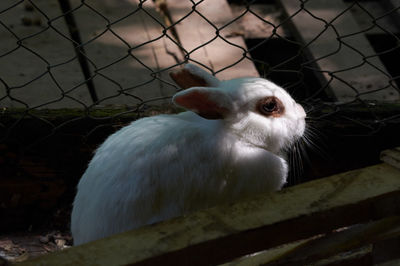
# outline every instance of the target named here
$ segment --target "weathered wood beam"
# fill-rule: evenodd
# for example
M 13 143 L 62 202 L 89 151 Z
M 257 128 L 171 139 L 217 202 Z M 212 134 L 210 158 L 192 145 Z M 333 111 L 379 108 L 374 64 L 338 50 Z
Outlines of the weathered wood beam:
M 397 147 L 397 148 L 386 150 L 381 153 L 380 159 L 384 162 L 397 168 L 400 169 L 400 147 Z
M 337 175 L 282 190 L 281 192 L 257 196 L 244 202 L 212 208 L 189 215 L 121 234 L 25 262 L 19 265 L 187 265 L 205 265 L 223 263 L 238 257 L 326 232 L 336 228 L 400 214 L 400 170 L 386 164 L 377 165 Z
M 225 264 L 223 266 L 273 265 L 343 265 L 372 265 L 372 261 L 376 262 L 384 257 L 386 259 L 400 258 L 398 250 L 400 247 L 396 248 L 395 238 L 400 237 L 400 216 L 393 216 L 369 223 L 342 228 L 326 234 L 315 236 L 309 239 L 298 241 L 247 256 Z M 373 247 L 377 243 L 379 244 L 376 251 Z M 381 244 L 387 244 L 385 249 Z
M 333 257 L 338 254 L 346 252 L 360 248 L 388 238 L 392 238 L 400 235 L 400 216 L 393 216 L 377 221 L 348 228 L 343 228 L 338 232 L 331 233 L 324 236 L 313 241 L 310 241 L 285 254 L 282 254 L 279 258 L 269 261 L 279 265 L 285 265 L 289 264 L 296 265 L 307 265 L 314 262 Z M 339 261 L 339 258 L 333 258 Z

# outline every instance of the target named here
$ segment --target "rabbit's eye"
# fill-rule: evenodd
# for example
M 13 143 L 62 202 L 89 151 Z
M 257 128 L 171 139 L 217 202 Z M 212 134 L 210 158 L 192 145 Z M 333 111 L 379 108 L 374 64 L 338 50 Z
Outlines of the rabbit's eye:
M 260 113 L 268 117 L 270 116 L 277 117 L 281 116 L 284 112 L 284 107 L 282 103 L 277 97 L 271 96 L 270 97 L 266 97 L 260 100 L 257 105 L 257 108 Z

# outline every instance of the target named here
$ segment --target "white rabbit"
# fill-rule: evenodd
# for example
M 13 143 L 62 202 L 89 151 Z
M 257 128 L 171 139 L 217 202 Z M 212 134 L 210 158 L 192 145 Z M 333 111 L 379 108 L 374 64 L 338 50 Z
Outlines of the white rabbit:
M 161 115 L 140 119 L 123 128 L 110 136 L 98 149 L 79 183 L 76 197 L 74 201 L 71 222 L 71 231 L 76 245 L 201 209 L 223 203 L 236 201 L 258 193 L 274 191 L 280 189 L 286 181 L 288 170 L 283 151 L 303 135 L 305 128 L 305 113 L 303 108 L 293 100 L 287 92 L 271 82 L 261 78 L 243 78 L 221 81 L 205 71 L 188 63 L 184 69 L 170 75 L 181 88 L 190 88 L 177 93 L 173 98 L 173 103 L 190 111 L 174 115 Z

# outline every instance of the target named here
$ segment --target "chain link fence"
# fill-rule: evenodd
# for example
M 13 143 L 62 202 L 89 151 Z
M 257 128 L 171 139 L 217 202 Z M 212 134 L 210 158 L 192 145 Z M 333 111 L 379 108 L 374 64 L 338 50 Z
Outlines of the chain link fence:
M 385 129 L 388 133 L 384 136 L 392 136 L 400 124 L 400 71 L 398 65 L 400 61 L 400 4 L 395 1 L 331 1 L 301 0 L 237 1 L 118 0 L 93 1 L 89 0 L 2 0 L 0 4 L 0 131 L 0 162 L 4 176 L 16 176 L 22 180 L 26 175 L 46 190 L 39 188 L 36 196 L 42 199 L 65 193 L 65 185 L 76 183 L 97 145 L 118 128 L 139 117 L 161 113 L 172 113 L 177 111 L 170 103 L 171 96 L 179 89 L 168 76 L 169 72 L 189 62 L 202 66 L 223 80 L 244 76 L 262 76 L 281 85 L 306 107 L 312 120 L 309 127 L 336 129 L 339 135 L 376 136 Z M 1 197 L 4 206 L 20 202 L 22 197 L 9 192 Z M 46 177 L 65 176 L 60 183 L 50 183 Z M 389 142 L 390 137 L 379 136 Z M 386 145 L 399 145 L 393 141 Z
M 332 112 L 355 103 L 363 104 L 370 111 L 371 123 L 365 127 L 371 127 L 399 119 L 399 114 L 383 115 L 374 112 L 375 104 L 399 101 L 399 72 L 396 60 L 399 56 L 398 19 L 400 6 L 389 6 L 396 1 L 239 1 L 213 3 L 205 1 L 107 1 L 100 3 L 93 1 L 2 1 L 0 15 L 2 44 L 0 57 L 1 69 L 0 105 L 3 113 L 34 117 L 44 123 L 51 124 L 42 114 L 41 110 L 74 109 L 89 117 L 100 108 L 122 108 L 125 112 L 140 113 L 152 106 L 167 106 L 170 98 L 177 89 L 166 73 L 186 62 L 198 63 L 223 79 L 247 75 L 259 75 L 273 80 L 285 88 L 310 109 L 315 109 L 328 102 Z M 6 124 L 1 125 L 3 138 L 10 135 L 17 124 Z

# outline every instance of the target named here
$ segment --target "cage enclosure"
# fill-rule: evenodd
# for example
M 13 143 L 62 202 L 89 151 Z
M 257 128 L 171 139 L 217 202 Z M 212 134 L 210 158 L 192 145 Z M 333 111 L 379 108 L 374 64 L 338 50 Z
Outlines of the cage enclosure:
M 76 190 L 76 186 L 95 150 L 109 135 L 134 120 L 148 116 L 177 113 L 183 111 L 171 104 L 171 98 L 179 89 L 167 74 L 189 63 L 200 66 L 222 80 L 249 76 L 269 79 L 287 90 L 307 110 L 308 144 L 292 150 L 288 156 L 290 167 L 288 186 L 377 164 L 382 150 L 400 146 L 400 77 L 399 4 L 394 1 L 300 1 L 278 0 L 269 1 L 211 0 L 196 1 L 156 0 L 98 1 L 56 0 L 2 0 L 0 6 L 0 151 L 0 236 L 3 240 L 15 235 L 36 233 L 40 235 L 57 229 L 68 236 L 71 206 Z M 6 250 L 0 246 L 0 255 Z

